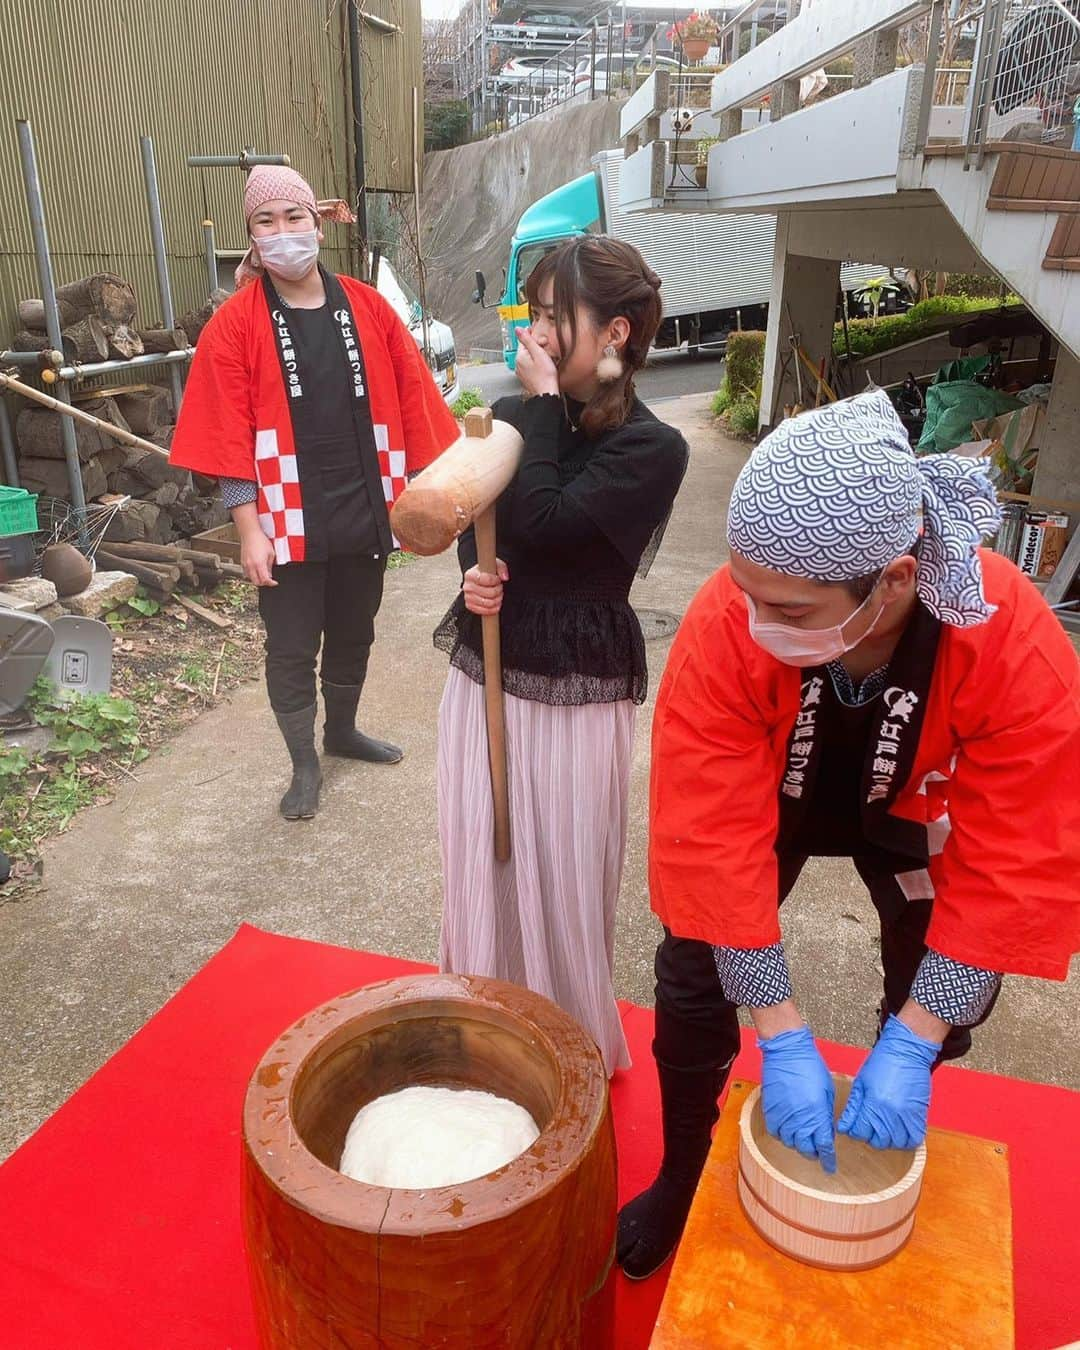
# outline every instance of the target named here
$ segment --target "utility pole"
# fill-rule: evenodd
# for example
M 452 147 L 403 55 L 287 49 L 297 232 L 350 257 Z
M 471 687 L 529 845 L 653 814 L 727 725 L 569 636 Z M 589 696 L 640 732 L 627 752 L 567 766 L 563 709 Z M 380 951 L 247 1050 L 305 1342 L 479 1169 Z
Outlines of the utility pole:
M 362 57 L 358 0 L 347 0 L 348 41 L 353 121 L 354 169 L 356 188 L 356 208 L 360 279 L 368 280 L 370 267 L 366 202 L 366 174 L 364 140 L 363 85 Z

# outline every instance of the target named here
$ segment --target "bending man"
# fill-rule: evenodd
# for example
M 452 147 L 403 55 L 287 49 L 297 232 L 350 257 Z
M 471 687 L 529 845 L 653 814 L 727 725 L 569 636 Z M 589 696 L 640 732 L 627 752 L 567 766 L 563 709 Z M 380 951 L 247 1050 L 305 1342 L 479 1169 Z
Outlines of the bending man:
M 656 956 L 656 1058 L 662 1098 L 664 1153 L 660 1176 L 620 1216 L 618 1257 L 628 1275 L 643 1279 L 667 1259 L 679 1239 L 709 1146 L 717 1098 L 739 1046 L 737 1006 L 748 1007 L 760 1040 L 765 1124 L 782 1141 L 834 1169 L 833 1082 L 794 1001 L 777 911 L 809 855 L 851 858 L 879 915 L 884 983 L 877 1042 L 858 1075 L 838 1128 L 877 1147 L 912 1147 L 924 1138 L 934 1065 L 963 1055 L 994 1004 L 1003 972 L 1064 980 L 1080 917 L 1080 669 L 1073 647 L 1034 586 L 1009 562 L 976 546 L 997 527 L 998 509 L 982 464 L 945 454 L 917 459 L 885 393 L 874 391 L 782 423 L 755 451 L 736 482 L 727 523 L 731 559 L 697 595 L 672 650 L 658 698 L 653 735 L 650 880 L 653 907 L 666 928 Z

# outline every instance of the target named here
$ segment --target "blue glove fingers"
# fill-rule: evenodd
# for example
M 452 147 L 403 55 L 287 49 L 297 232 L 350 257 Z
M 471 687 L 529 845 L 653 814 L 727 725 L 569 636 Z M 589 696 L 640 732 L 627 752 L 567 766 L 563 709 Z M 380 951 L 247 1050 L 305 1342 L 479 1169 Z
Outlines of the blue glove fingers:
M 897 1133 L 895 1129 L 891 1130 L 878 1124 L 873 1129 L 868 1141 L 873 1148 L 880 1150 L 906 1147 L 902 1140 L 906 1138 L 906 1132 Z
M 838 1132 L 847 1134 L 851 1132 L 851 1127 L 858 1117 L 863 1101 L 864 1089 L 862 1084 L 857 1077 L 852 1086 L 850 1094 L 844 1110 L 840 1117 L 836 1127 Z
M 828 1126 L 821 1129 L 817 1132 L 814 1139 L 817 1155 L 825 1172 L 831 1174 L 837 1171 L 837 1160 L 832 1126 L 830 1121 Z

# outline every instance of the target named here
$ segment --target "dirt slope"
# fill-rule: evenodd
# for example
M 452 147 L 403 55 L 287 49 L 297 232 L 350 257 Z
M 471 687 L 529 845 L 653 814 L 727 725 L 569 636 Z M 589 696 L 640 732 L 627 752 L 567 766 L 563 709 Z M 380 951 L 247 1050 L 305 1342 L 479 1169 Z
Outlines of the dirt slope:
M 538 198 L 589 169 L 592 154 L 619 145 L 618 122 L 621 101 L 612 98 L 561 110 L 549 120 L 536 119 L 498 137 L 425 156 L 423 171 L 422 224 L 429 307 L 435 316 L 452 325 L 459 353 L 465 356 L 471 347 L 500 348 L 498 312 L 471 304 L 475 270 L 486 272 L 489 302 L 498 298 L 512 234 L 522 212 Z

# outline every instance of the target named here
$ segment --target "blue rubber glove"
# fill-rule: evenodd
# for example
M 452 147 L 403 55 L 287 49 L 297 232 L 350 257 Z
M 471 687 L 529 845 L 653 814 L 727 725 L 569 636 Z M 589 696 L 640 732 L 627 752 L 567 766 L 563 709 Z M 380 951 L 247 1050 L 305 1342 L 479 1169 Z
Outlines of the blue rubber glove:
M 875 1046 L 856 1077 L 848 1102 L 836 1127 L 839 1131 L 878 1148 L 914 1148 L 925 1140 L 931 1091 L 931 1069 L 940 1051 L 940 1046 L 919 1036 L 895 1016 L 890 1015 Z
M 833 1080 L 817 1048 L 809 1028 L 804 1026 L 757 1042 L 762 1054 L 762 1105 L 766 1128 L 786 1145 L 808 1157 L 819 1159 L 825 1172 L 836 1172 L 833 1114 L 835 1092 Z

